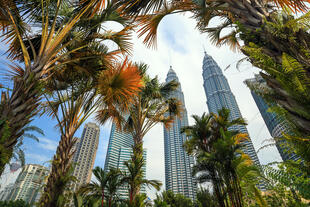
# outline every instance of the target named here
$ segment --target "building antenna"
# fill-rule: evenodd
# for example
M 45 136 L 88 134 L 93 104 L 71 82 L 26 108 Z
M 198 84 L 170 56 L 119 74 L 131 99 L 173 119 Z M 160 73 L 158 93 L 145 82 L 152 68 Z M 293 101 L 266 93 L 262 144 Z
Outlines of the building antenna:
M 172 66 L 171 53 L 171 49 L 169 48 L 168 54 L 169 52 L 168 56 L 169 54 L 169 64 L 171 68 Z

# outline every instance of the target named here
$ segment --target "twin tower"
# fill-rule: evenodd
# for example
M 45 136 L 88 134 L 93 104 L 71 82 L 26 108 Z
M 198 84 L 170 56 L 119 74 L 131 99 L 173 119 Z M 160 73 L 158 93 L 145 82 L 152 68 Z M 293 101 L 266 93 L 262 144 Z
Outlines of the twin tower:
M 181 117 L 176 118 L 172 126 L 168 129 L 164 128 L 164 146 L 165 168 L 165 180 L 166 190 L 170 190 L 176 193 L 182 194 L 191 199 L 195 199 L 197 186 L 192 174 L 192 167 L 194 163 L 193 158 L 187 155 L 183 147 L 183 143 L 187 138 L 185 135 L 180 133 L 181 128 L 188 125 L 188 117 L 185 105 L 183 92 L 182 92 L 181 83 L 178 88 L 171 96 L 181 100 L 183 107 L 183 113 Z M 230 119 L 235 119 L 241 117 L 240 111 L 234 96 L 231 91 L 229 85 L 220 68 L 211 56 L 210 57 L 206 52 L 203 61 L 203 76 L 204 86 L 209 112 L 217 113 L 218 110 L 224 107 L 229 109 L 231 113 Z M 105 171 L 113 167 L 125 170 L 124 161 L 129 160 L 131 153 L 131 147 L 133 143 L 132 136 L 128 134 L 117 131 L 114 123 L 112 126 L 105 164 Z M 251 140 L 250 139 L 245 142 L 244 152 L 249 155 L 258 166 L 259 162 Z M 166 78 L 166 82 L 169 82 L 173 80 L 179 81 L 175 71 L 170 67 Z M 234 130 L 238 130 L 244 133 L 248 133 L 245 126 L 234 126 Z M 146 158 L 146 150 L 144 154 Z

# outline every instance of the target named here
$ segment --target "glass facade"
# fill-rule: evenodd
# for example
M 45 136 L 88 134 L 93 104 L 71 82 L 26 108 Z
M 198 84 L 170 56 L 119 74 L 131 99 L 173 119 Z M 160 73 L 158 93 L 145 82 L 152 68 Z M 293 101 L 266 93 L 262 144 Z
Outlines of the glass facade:
M 187 137 L 180 132 L 181 128 L 188 125 L 188 121 L 187 112 L 185 106 L 184 96 L 182 90 L 180 85 L 179 88 L 170 96 L 179 99 L 182 103 L 183 107 L 182 118 L 175 118 L 175 119 L 171 127 L 167 129 L 164 126 L 164 139 L 165 161 L 165 172 L 166 190 L 170 190 L 175 193 L 179 193 L 191 199 L 195 199 L 196 193 L 196 184 L 194 179 L 193 179 L 191 166 L 193 165 L 193 158 L 187 155 L 183 147 L 183 143 L 186 141 Z M 166 82 L 169 82 L 173 80 L 179 81 L 177 75 L 171 67 L 167 75 Z
M 268 111 L 269 107 L 267 103 L 263 100 L 263 98 L 256 93 L 252 90 L 251 89 L 251 93 L 254 100 L 261 114 L 271 136 L 275 138 L 279 138 L 283 136 L 282 133 L 290 133 L 290 129 L 287 125 L 286 121 L 281 118 L 276 114 Z M 280 155 L 283 161 L 292 160 L 296 161 L 300 158 L 295 154 L 289 152 L 289 148 L 287 142 L 284 140 L 275 139 L 275 143 Z M 256 75 L 255 78 L 246 80 L 245 82 L 247 85 L 260 84 L 266 84 L 264 80 L 260 75 Z
M 221 69 L 212 57 L 205 52 L 205 55 L 203 61 L 203 74 L 204 88 L 207 99 L 207 103 L 209 111 L 209 113 L 215 113 L 224 107 L 230 110 L 230 120 L 236 119 L 242 117 L 241 113 L 238 106 L 235 98 L 231 90 L 227 80 L 223 74 Z M 243 152 L 249 155 L 256 165 L 260 166 L 258 158 L 251 140 L 249 139 L 243 142 L 244 146 L 243 148 Z M 229 129 L 233 130 L 237 130 L 243 133 L 249 134 L 245 126 L 237 125 L 239 126 L 234 126 Z

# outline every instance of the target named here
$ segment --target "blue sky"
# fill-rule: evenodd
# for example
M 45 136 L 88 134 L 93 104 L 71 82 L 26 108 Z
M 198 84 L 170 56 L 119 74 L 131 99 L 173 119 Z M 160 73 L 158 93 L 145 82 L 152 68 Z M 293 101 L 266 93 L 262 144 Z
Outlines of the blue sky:
M 143 61 L 149 65 L 149 74 L 153 76 L 157 75 L 163 82 L 171 64 L 178 76 L 185 96 L 185 104 L 187 108 L 189 119 L 189 124 L 193 124 L 193 120 L 189 117 L 193 114 L 201 115 L 203 112 L 207 112 L 206 98 L 203 90 L 202 71 L 203 47 L 212 56 L 222 69 L 226 68 L 229 64 L 233 65 L 229 69 L 224 71 L 230 85 L 231 89 L 235 96 L 243 117 L 248 120 L 248 130 L 251 138 L 256 150 L 260 147 L 263 140 L 270 138 L 270 135 L 248 89 L 243 82 L 246 78 L 252 78 L 259 70 L 252 67 L 249 63 L 242 66 L 239 72 L 235 67 L 236 62 L 245 56 L 239 53 L 234 53 L 224 46 L 220 48 L 213 46 L 208 39 L 207 35 L 199 33 L 195 28 L 195 22 L 186 15 L 174 15 L 167 18 L 159 25 L 157 50 L 152 50 L 147 48 L 142 44 L 142 40 L 133 36 L 134 48 L 132 60 L 137 61 Z M 44 116 L 40 118 L 36 117 L 32 124 L 44 130 L 45 136 L 41 138 L 39 144 L 32 140 L 25 140 L 26 163 L 48 164 L 47 162 L 51 160 L 59 141 L 60 135 L 58 131 L 55 127 L 56 121 Z M 161 180 L 164 184 L 164 165 L 163 126 L 157 125 L 144 137 L 144 146 L 147 150 L 147 170 L 146 174 L 147 178 Z M 111 124 L 107 123 L 106 125 L 100 127 L 101 131 L 95 166 L 99 166 L 103 167 L 104 163 Z M 265 164 L 269 162 L 281 160 L 277 151 L 274 146 L 258 154 L 261 163 Z M 4 61 L 4 57 L 0 55 L 0 80 L 2 81 L 5 66 Z M 5 45 L 0 43 L 0 52 L 5 51 Z M 80 137 L 83 127 L 76 133 L 76 137 Z M 154 198 L 155 191 L 150 190 L 149 195 Z

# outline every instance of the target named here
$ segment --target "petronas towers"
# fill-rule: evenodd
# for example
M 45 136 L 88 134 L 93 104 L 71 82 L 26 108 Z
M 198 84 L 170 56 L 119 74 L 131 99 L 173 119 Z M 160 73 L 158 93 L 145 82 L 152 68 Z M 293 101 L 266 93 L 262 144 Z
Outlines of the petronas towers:
M 164 128 L 164 140 L 165 162 L 165 176 L 166 190 L 170 190 L 175 193 L 179 193 L 184 195 L 194 200 L 196 192 L 196 186 L 195 182 L 193 178 L 191 166 L 193 165 L 193 158 L 187 155 L 183 147 L 183 144 L 187 138 L 185 134 L 181 134 L 181 128 L 188 125 L 188 121 L 187 112 L 185 106 L 184 96 L 180 84 L 178 88 L 174 93 L 171 94 L 172 97 L 176 98 L 182 102 L 183 111 L 181 118 L 177 117 L 170 128 Z M 173 80 L 179 82 L 178 78 L 171 66 L 167 75 L 166 82 L 169 82 Z

